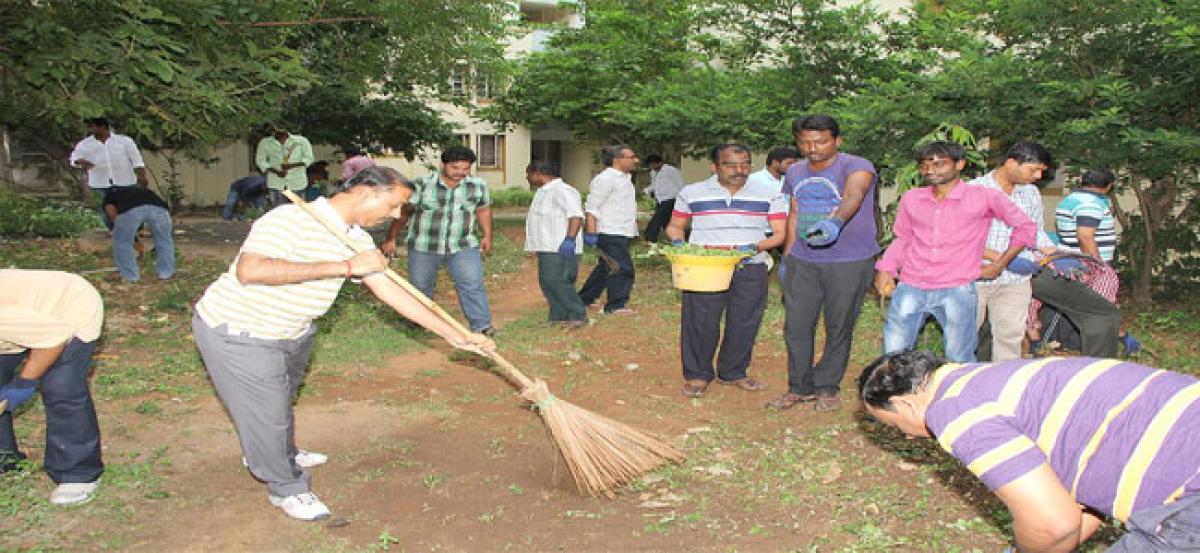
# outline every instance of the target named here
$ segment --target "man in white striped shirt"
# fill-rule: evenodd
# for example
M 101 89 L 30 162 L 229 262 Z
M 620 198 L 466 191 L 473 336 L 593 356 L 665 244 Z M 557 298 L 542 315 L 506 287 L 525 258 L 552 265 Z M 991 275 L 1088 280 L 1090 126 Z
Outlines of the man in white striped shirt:
M 413 184 L 393 169 L 371 166 L 339 185 L 339 191 L 329 199 L 321 198 L 310 204 L 325 220 L 345 230 L 364 250 L 357 255 L 298 205 L 280 206 L 257 221 L 231 266 L 206 291 L 197 304 L 193 323 L 194 339 L 217 392 L 227 408 L 239 434 L 245 462 L 254 476 L 268 484 L 270 502 L 295 519 L 314 520 L 329 517 L 329 510 L 311 490 L 307 468 L 325 462 L 325 456 L 296 448 L 292 404 L 306 373 L 309 354 L 316 331 L 313 320 L 327 312 L 345 279 L 359 277 L 378 298 L 401 314 L 444 338 L 455 347 L 477 352 L 495 348 L 490 339 L 479 334 L 463 336 L 384 274 L 388 262 L 363 229 L 396 216 L 413 192 Z
M 750 392 L 766 390 L 766 384 L 747 375 L 757 334 L 765 309 L 771 258 L 767 251 L 782 244 L 786 236 L 784 225 L 788 214 L 787 199 L 778 188 L 762 182 L 750 183 L 751 155 L 745 146 L 738 144 L 720 144 L 711 151 L 713 177 L 683 188 L 677 198 L 674 211 L 666 232 L 674 245 L 682 244 L 689 224 L 691 231 L 688 241 L 692 244 L 714 248 L 735 249 L 745 252 L 747 258 L 735 271 L 728 290 L 717 292 L 682 292 L 680 344 L 684 382 L 681 392 L 686 397 L 701 397 L 713 379 Z M 772 233 L 769 237 L 766 232 L 769 223 Z M 723 333 L 721 327 L 722 318 L 726 323 Z
M 1031 298 L 1031 275 L 1039 270 L 1030 251 L 1026 250 L 1018 255 L 996 279 L 976 281 L 977 305 L 977 328 L 982 328 L 985 322 L 990 323 L 990 342 L 986 332 L 981 337 L 976 356 L 979 361 L 1002 361 L 1021 358 L 1027 315 Z M 970 184 L 999 190 L 1010 198 L 1035 223 L 1037 247 L 1045 253 L 1053 253 L 1055 246 L 1044 231 L 1043 205 L 1039 189 L 1035 184 L 1052 164 L 1051 154 L 1039 143 L 1021 140 L 1007 150 L 1002 164 L 990 173 L 972 180 Z M 1013 228 L 996 218 L 992 220 L 985 247 L 983 264 L 990 264 L 1007 249 Z
M 585 204 L 585 225 L 584 244 L 595 249 L 617 263 L 618 269 L 610 272 L 606 260 L 600 258 L 579 292 L 582 301 L 596 309 L 601 307 L 597 302 L 602 294 L 606 293 L 606 302 L 602 307 L 604 313 L 628 315 L 634 312 L 628 306 L 635 277 L 633 262 L 629 250 L 630 240 L 638 236 L 636 194 L 630 174 L 639 165 L 639 158 L 632 149 L 624 145 L 612 145 L 602 149 L 602 163 L 607 167 L 591 181 Z

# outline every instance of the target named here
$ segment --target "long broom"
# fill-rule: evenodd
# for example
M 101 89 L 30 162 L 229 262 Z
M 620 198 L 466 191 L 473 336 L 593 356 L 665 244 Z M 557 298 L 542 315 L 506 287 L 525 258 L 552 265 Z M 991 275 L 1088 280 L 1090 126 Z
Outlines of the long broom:
M 554 396 L 543 381 L 528 378 L 496 351 L 486 353 L 501 369 L 505 377 L 519 387 L 519 392 L 542 416 L 580 492 L 592 496 L 614 497 L 613 490 L 667 463 L 683 460 L 683 454 L 660 440 L 622 423 L 601 416 Z M 465 337 L 470 332 L 439 306 L 390 268 L 384 271 L 387 276 Z M 311 216 L 356 253 L 364 249 L 290 190 L 284 190 L 284 195 Z

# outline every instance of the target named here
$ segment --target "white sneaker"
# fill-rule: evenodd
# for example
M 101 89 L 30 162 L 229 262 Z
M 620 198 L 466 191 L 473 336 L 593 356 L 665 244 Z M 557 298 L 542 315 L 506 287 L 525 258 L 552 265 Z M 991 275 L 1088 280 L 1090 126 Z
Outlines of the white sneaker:
M 294 458 L 297 465 L 303 468 L 311 468 L 325 464 L 328 460 L 327 455 L 300 449 Z M 242 457 L 242 463 L 244 467 L 248 467 L 248 463 L 245 457 Z
M 89 483 L 63 483 L 58 485 L 52 493 L 50 497 L 50 503 L 57 505 L 77 505 L 84 504 L 92 500 L 99 483 L 94 481 Z
M 311 468 L 325 464 L 328 460 L 327 455 L 315 452 L 300 449 L 295 456 L 295 461 L 298 466 L 305 468 Z
M 318 499 L 315 493 L 310 493 L 297 494 L 282 498 L 269 494 L 269 500 L 271 504 L 282 509 L 288 516 L 301 520 L 310 521 L 319 520 L 330 516 L 330 512 L 326 505 Z

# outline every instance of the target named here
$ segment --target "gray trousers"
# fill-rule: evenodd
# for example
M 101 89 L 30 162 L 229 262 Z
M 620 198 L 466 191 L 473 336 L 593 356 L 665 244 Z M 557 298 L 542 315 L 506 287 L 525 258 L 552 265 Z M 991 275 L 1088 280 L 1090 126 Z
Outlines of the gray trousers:
M 782 258 L 786 268 L 783 283 L 785 302 L 785 318 L 784 337 L 788 352 L 788 384 L 790 393 L 801 395 L 819 394 L 837 395 L 848 364 L 853 332 L 867 288 L 872 283 L 874 275 L 874 260 L 869 258 L 864 260 L 843 262 L 814 263 L 788 255 Z M 823 311 L 824 315 L 825 343 L 820 360 L 814 366 L 815 338 L 816 326 Z
M 1192 495 L 1181 498 L 1173 503 L 1136 512 L 1131 515 L 1126 525 L 1127 533 L 1107 550 L 1110 553 L 1190 552 L 1200 552 L 1200 495 Z
M 243 453 L 252 475 L 268 484 L 271 495 L 283 497 L 310 492 L 310 478 L 308 472 L 295 464 L 294 421 L 292 405 L 307 371 L 309 355 L 316 330 L 315 324 L 301 337 L 289 340 L 273 340 L 230 334 L 226 325 L 211 328 L 197 314 L 192 323 L 195 342 L 218 395 L 229 412 L 238 433 Z
M 680 343 L 684 380 L 710 381 L 716 378 L 729 382 L 746 378 L 755 342 L 765 309 L 768 283 L 768 272 L 765 264 L 745 264 L 735 270 L 729 290 L 722 292 L 683 292 L 681 310 L 681 336 Z M 721 330 L 722 317 L 725 323 L 723 336 Z

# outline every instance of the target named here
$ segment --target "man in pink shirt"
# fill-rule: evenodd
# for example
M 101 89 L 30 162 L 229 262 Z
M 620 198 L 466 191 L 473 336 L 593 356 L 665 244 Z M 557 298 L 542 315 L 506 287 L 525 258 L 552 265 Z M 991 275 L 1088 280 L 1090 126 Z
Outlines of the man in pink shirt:
M 356 147 L 349 147 L 344 150 L 345 160 L 342 164 L 342 182 L 346 181 L 363 169 L 377 165 L 374 161 L 367 157 Z
M 967 185 L 959 176 L 965 165 L 965 151 L 960 144 L 937 141 L 926 144 L 917 152 L 918 169 L 926 185 L 909 191 L 902 196 L 893 230 L 895 239 L 876 263 L 875 288 L 884 295 L 894 292 L 884 330 L 884 353 L 891 353 L 911 349 L 928 315 L 934 317 L 942 327 L 946 358 L 953 362 L 974 362 L 977 337 L 975 322 L 977 303 L 974 281 L 995 279 L 1021 250 L 1035 245 L 1036 225 L 1018 206 L 997 190 Z M 981 265 L 982 254 L 992 219 L 999 219 L 1013 228 L 1008 249 L 991 265 Z

